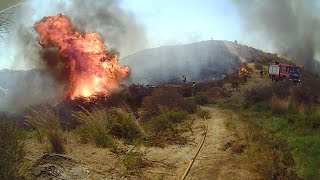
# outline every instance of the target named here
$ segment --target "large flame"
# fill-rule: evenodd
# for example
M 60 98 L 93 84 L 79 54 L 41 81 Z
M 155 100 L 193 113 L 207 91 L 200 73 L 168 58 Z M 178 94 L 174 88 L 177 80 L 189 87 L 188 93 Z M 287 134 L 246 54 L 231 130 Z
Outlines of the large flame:
M 45 48 L 54 47 L 58 48 L 59 53 L 62 58 L 68 72 L 64 74 L 67 78 L 67 90 L 66 94 L 69 98 L 82 97 L 88 97 L 97 94 L 101 94 L 108 95 L 115 90 L 119 88 L 121 81 L 129 76 L 129 68 L 120 66 L 117 56 L 109 57 L 105 46 L 99 34 L 95 33 L 82 33 L 75 31 L 75 27 L 71 23 L 67 17 L 59 13 L 57 16 L 47 17 L 35 24 L 35 28 L 40 36 L 40 44 Z

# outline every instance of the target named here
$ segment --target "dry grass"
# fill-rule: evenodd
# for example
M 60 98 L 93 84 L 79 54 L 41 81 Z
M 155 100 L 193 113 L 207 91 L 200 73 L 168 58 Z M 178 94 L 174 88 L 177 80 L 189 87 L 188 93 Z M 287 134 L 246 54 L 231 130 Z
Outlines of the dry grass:
M 17 166 L 19 162 L 19 160 L 23 157 L 24 153 L 23 150 L 23 146 L 24 144 L 22 142 L 23 138 L 23 134 L 21 130 L 10 122 L 6 122 L 5 123 L 3 119 L 0 119 L 0 179 L 18 179 L 18 177 L 16 177 L 17 171 Z
M 64 143 L 64 139 L 63 139 L 61 127 L 59 119 L 55 113 L 47 108 L 43 108 L 42 110 L 36 110 L 32 109 L 29 111 L 31 111 L 30 115 L 26 116 L 25 120 L 27 124 L 35 130 L 44 132 L 44 133 L 49 141 L 51 146 L 51 152 L 56 153 L 65 153 Z
M 288 111 L 289 103 L 287 100 L 284 100 L 279 98 L 275 95 L 273 95 L 271 101 L 271 108 L 274 113 L 283 113 L 287 111 Z
M 117 148 L 114 138 L 119 138 L 125 140 L 130 143 L 139 138 L 141 134 L 141 130 L 136 123 L 136 119 L 132 113 L 124 111 L 124 110 L 119 108 L 103 109 L 95 108 L 89 111 L 89 110 L 83 108 L 83 110 L 74 112 L 73 115 L 81 125 L 77 130 L 78 134 L 80 137 L 80 142 L 85 143 L 89 142 L 94 141 L 97 146 L 105 148 L 108 147 L 115 149 Z
M 243 152 L 246 158 L 241 159 L 242 166 L 246 166 L 250 167 L 253 171 L 251 173 L 259 175 L 264 179 L 293 179 L 297 178 L 296 174 L 293 171 L 294 162 L 291 155 L 289 151 L 284 144 L 280 141 L 274 139 L 269 133 L 264 131 L 257 126 L 251 123 L 243 121 L 241 117 L 231 116 L 229 120 L 227 121 L 226 126 L 230 131 L 234 132 L 236 137 L 238 137 L 238 140 L 234 142 L 232 146 L 245 148 Z
M 139 147 L 136 146 L 134 147 L 123 155 L 123 162 L 126 169 L 126 174 L 131 175 L 142 175 L 142 168 L 143 168 L 149 165 L 148 161 L 144 158 L 144 155 L 139 148 Z
M 201 118 L 210 118 L 210 112 L 199 107 L 196 113 L 197 116 Z

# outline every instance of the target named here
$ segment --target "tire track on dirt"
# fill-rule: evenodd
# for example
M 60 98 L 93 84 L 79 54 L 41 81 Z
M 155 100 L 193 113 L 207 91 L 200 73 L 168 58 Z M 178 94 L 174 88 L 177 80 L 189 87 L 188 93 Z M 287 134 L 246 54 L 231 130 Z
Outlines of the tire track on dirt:
M 235 137 L 233 132 L 226 128 L 226 122 L 228 117 L 223 110 L 215 107 L 202 107 L 206 110 L 210 112 L 211 117 L 207 119 L 208 121 L 208 130 L 207 134 L 206 139 L 186 179 L 247 179 L 250 173 L 250 169 L 248 169 L 239 164 L 239 160 L 243 154 L 235 153 L 232 149 L 232 142 L 238 141 L 236 137 Z

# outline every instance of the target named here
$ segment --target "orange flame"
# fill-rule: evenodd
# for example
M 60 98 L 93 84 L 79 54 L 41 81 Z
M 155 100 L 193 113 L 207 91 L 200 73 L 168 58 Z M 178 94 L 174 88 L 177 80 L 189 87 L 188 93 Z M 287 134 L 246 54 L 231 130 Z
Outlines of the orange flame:
M 68 80 L 66 96 L 71 98 L 80 97 L 88 97 L 97 94 L 109 95 L 120 87 L 120 82 L 129 76 L 129 67 L 122 67 L 118 62 L 118 56 L 108 57 L 108 53 L 100 35 L 96 33 L 82 33 L 76 32 L 74 27 L 66 16 L 59 14 L 57 16 L 47 17 L 35 24 L 35 28 L 40 36 L 40 43 L 44 48 L 53 47 L 57 47 L 59 51 L 60 56 L 63 57 L 63 61 L 66 65 L 68 72 L 66 75 Z

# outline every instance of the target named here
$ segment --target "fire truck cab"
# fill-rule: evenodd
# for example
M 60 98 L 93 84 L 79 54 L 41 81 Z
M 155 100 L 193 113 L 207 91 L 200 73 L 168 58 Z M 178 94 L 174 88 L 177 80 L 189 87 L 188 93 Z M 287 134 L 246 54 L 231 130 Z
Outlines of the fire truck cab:
M 301 73 L 303 66 L 284 64 L 276 63 L 269 66 L 269 76 L 272 80 L 273 81 L 287 80 L 291 80 L 294 82 L 299 82 L 301 81 L 300 77 L 300 73 Z

